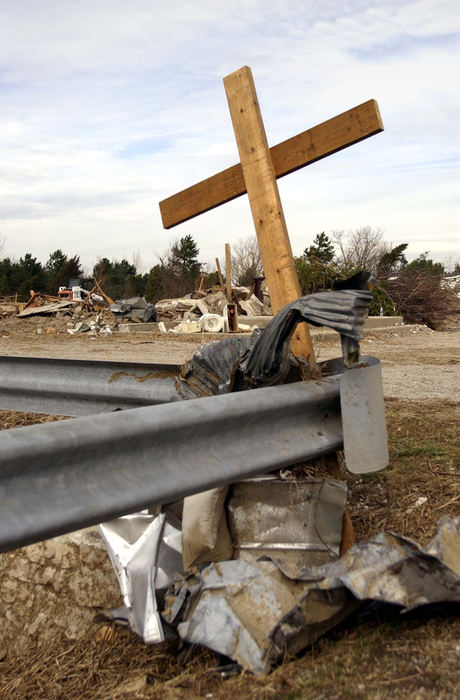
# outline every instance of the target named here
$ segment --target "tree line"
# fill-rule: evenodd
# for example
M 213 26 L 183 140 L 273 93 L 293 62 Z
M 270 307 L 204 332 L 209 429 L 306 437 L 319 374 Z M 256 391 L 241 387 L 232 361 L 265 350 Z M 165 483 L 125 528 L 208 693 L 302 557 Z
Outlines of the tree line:
M 460 263 L 451 264 L 447 270 L 441 262 L 435 262 L 426 251 L 409 263 L 406 257 L 408 243 L 393 245 L 386 241 L 382 229 L 365 226 L 352 231 L 347 234 L 343 231 L 334 232 L 329 236 L 324 232 L 319 233 L 301 255 L 295 258 L 295 265 L 303 295 L 332 289 L 336 282 L 348 278 L 362 270 L 372 271 L 377 279 L 373 289 L 374 300 L 370 308 L 370 315 L 402 315 L 407 323 L 423 323 L 432 328 L 438 328 L 458 303 L 451 292 L 441 285 L 441 276 L 460 274 Z M 254 276 L 264 274 L 256 236 L 238 241 L 233 247 L 232 264 L 234 283 L 247 285 Z
M 191 235 L 187 235 L 171 244 L 166 254 L 148 272 L 143 274 L 137 269 L 136 264 L 125 259 L 119 260 L 111 260 L 106 257 L 98 260 L 89 274 L 85 275 L 78 255 L 69 256 L 59 249 L 50 254 L 45 265 L 28 252 L 17 261 L 7 257 L 0 261 L 0 297 L 17 296 L 18 301 L 25 301 L 29 298 L 30 290 L 56 295 L 60 286 L 67 286 L 70 279 L 85 276 L 92 277 L 98 281 L 107 295 L 114 299 L 128 298 L 132 296 L 144 296 L 153 303 L 161 298 L 180 296 L 194 290 L 196 281 L 201 277 L 202 265 L 198 260 L 199 248 Z M 217 279 L 217 274 L 207 275 L 205 282 L 213 284 Z
M 346 235 L 342 232 L 334 232 L 331 238 L 323 232 L 317 235 L 312 243 L 295 262 L 302 293 L 307 294 L 331 288 L 336 280 L 345 279 L 362 270 L 372 271 L 377 279 L 373 292 L 374 298 L 369 311 L 370 315 L 402 315 L 406 323 L 423 323 L 436 330 L 458 304 L 453 294 L 441 285 L 442 276 L 446 274 L 460 274 L 460 266 L 458 262 L 449 270 L 445 270 L 444 265 L 430 258 L 428 252 L 422 253 L 409 264 L 405 254 L 409 243 L 403 243 L 393 246 L 384 240 L 382 230 L 363 227 Z
M 384 240 L 383 231 L 370 227 L 363 227 L 346 234 L 342 231 L 334 232 L 329 236 L 324 232 L 319 233 L 301 255 L 294 259 L 302 293 L 307 294 L 332 288 L 335 281 L 344 279 L 364 269 L 374 272 L 378 278 L 370 313 L 376 315 L 402 314 L 407 322 L 423 322 L 435 329 L 450 312 L 452 304 L 451 296 L 441 287 L 441 278 L 444 273 L 460 274 L 459 262 L 448 271 L 425 252 L 408 264 L 406 254 L 408 242 L 393 246 Z M 95 278 L 110 297 L 116 299 L 143 296 L 152 304 L 163 298 L 179 297 L 195 290 L 200 284 L 205 290 L 218 282 L 217 271 L 206 272 L 206 266 L 199 262 L 199 248 L 192 235 L 187 235 L 170 244 L 168 251 L 147 273 L 140 272 L 134 262 L 114 260 L 104 257 L 98 260 L 89 276 Z M 0 261 L 0 296 L 17 295 L 18 301 L 26 301 L 31 289 L 56 295 L 60 286 L 67 286 L 70 279 L 84 275 L 79 256 L 69 256 L 60 249 L 52 252 L 44 265 L 28 252 L 17 261 L 6 258 Z M 239 286 L 251 286 L 253 278 L 263 274 L 263 266 L 256 236 L 250 236 L 232 244 L 232 284 Z

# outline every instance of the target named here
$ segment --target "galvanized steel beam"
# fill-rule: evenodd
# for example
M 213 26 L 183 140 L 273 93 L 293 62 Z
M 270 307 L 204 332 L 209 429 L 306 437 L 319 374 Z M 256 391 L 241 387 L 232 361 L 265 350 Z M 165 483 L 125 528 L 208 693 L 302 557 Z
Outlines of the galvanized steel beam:
M 181 400 L 175 388 L 175 378 L 179 370 L 178 365 L 157 365 L 126 362 L 114 362 L 15 357 L 3 356 L 0 360 L 0 409 L 73 416 L 80 416 Z
M 0 552 L 104 521 L 151 506 L 169 502 L 193 493 L 294 464 L 342 448 L 342 432 L 339 391 L 340 375 L 316 381 L 310 381 L 141 408 L 0 432 Z

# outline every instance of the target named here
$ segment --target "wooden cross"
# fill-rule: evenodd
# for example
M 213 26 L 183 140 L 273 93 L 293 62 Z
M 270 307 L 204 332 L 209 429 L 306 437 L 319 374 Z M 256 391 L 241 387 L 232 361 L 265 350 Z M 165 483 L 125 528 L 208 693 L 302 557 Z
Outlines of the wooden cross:
M 276 179 L 382 131 L 383 126 L 376 101 L 371 100 L 269 149 L 250 67 L 244 67 L 223 79 L 240 157 L 240 163 L 160 202 L 160 209 L 164 227 L 170 228 L 235 198 L 247 192 L 250 204 L 273 310 L 276 314 L 283 306 L 299 297 L 301 293 L 278 189 Z M 292 348 L 295 354 L 315 359 L 307 324 L 299 324 L 293 337 Z

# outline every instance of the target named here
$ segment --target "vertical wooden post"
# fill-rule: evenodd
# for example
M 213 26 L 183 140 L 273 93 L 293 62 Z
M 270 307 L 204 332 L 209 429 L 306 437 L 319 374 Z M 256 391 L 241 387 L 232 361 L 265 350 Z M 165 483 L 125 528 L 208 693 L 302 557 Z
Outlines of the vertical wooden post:
M 272 162 L 251 71 L 249 67 L 244 67 L 224 78 L 224 84 L 241 162 L 244 178 L 260 249 L 273 310 L 275 314 L 285 305 L 299 297 L 301 293 Z M 303 323 L 297 327 L 293 338 L 292 347 L 294 353 L 315 360 L 314 352 L 307 324 Z
M 226 294 L 228 302 L 232 302 L 231 276 L 231 253 L 230 246 L 227 242 L 225 245 L 225 263 L 226 285 Z
M 225 288 L 222 274 L 219 259 L 217 258 L 215 259 L 216 265 L 216 267 L 218 275 L 220 285 L 223 293 L 225 293 Z
M 344 553 L 354 545 L 356 541 L 350 513 L 348 506 L 346 504 L 343 518 L 342 531 L 342 537 L 340 549 L 340 554 L 342 557 Z M 327 469 L 332 478 L 340 480 L 342 479 L 337 452 L 326 456 L 325 461 Z

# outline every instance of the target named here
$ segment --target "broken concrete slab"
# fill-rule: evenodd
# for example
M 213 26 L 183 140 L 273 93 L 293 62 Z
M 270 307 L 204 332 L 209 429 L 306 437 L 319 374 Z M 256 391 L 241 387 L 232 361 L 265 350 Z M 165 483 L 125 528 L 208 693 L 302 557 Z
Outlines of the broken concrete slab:
M 178 333 L 191 334 L 202 333 L 202 327 L 200 321 L 183 321 L 172 329 L 173 330 Z
M 117 580 L 110 563 L 105 546 L 96 528 L 91 528 L 24 547 L 0 556 L 0 587 L 2 599 L 3 615 L 0 637 L 11 653 L 22 653 L 39 644 L 53 643 L 60 638 L 77 640 L 83 638 L 94 626 L 94 617 L 99 608 L 119 605 L 121 601 Z
M 253 293 L 248 299 L 242 300 L 239 301 L 239 305 L 244 312 L 248 316 L 263 316 L 264 305 Z

